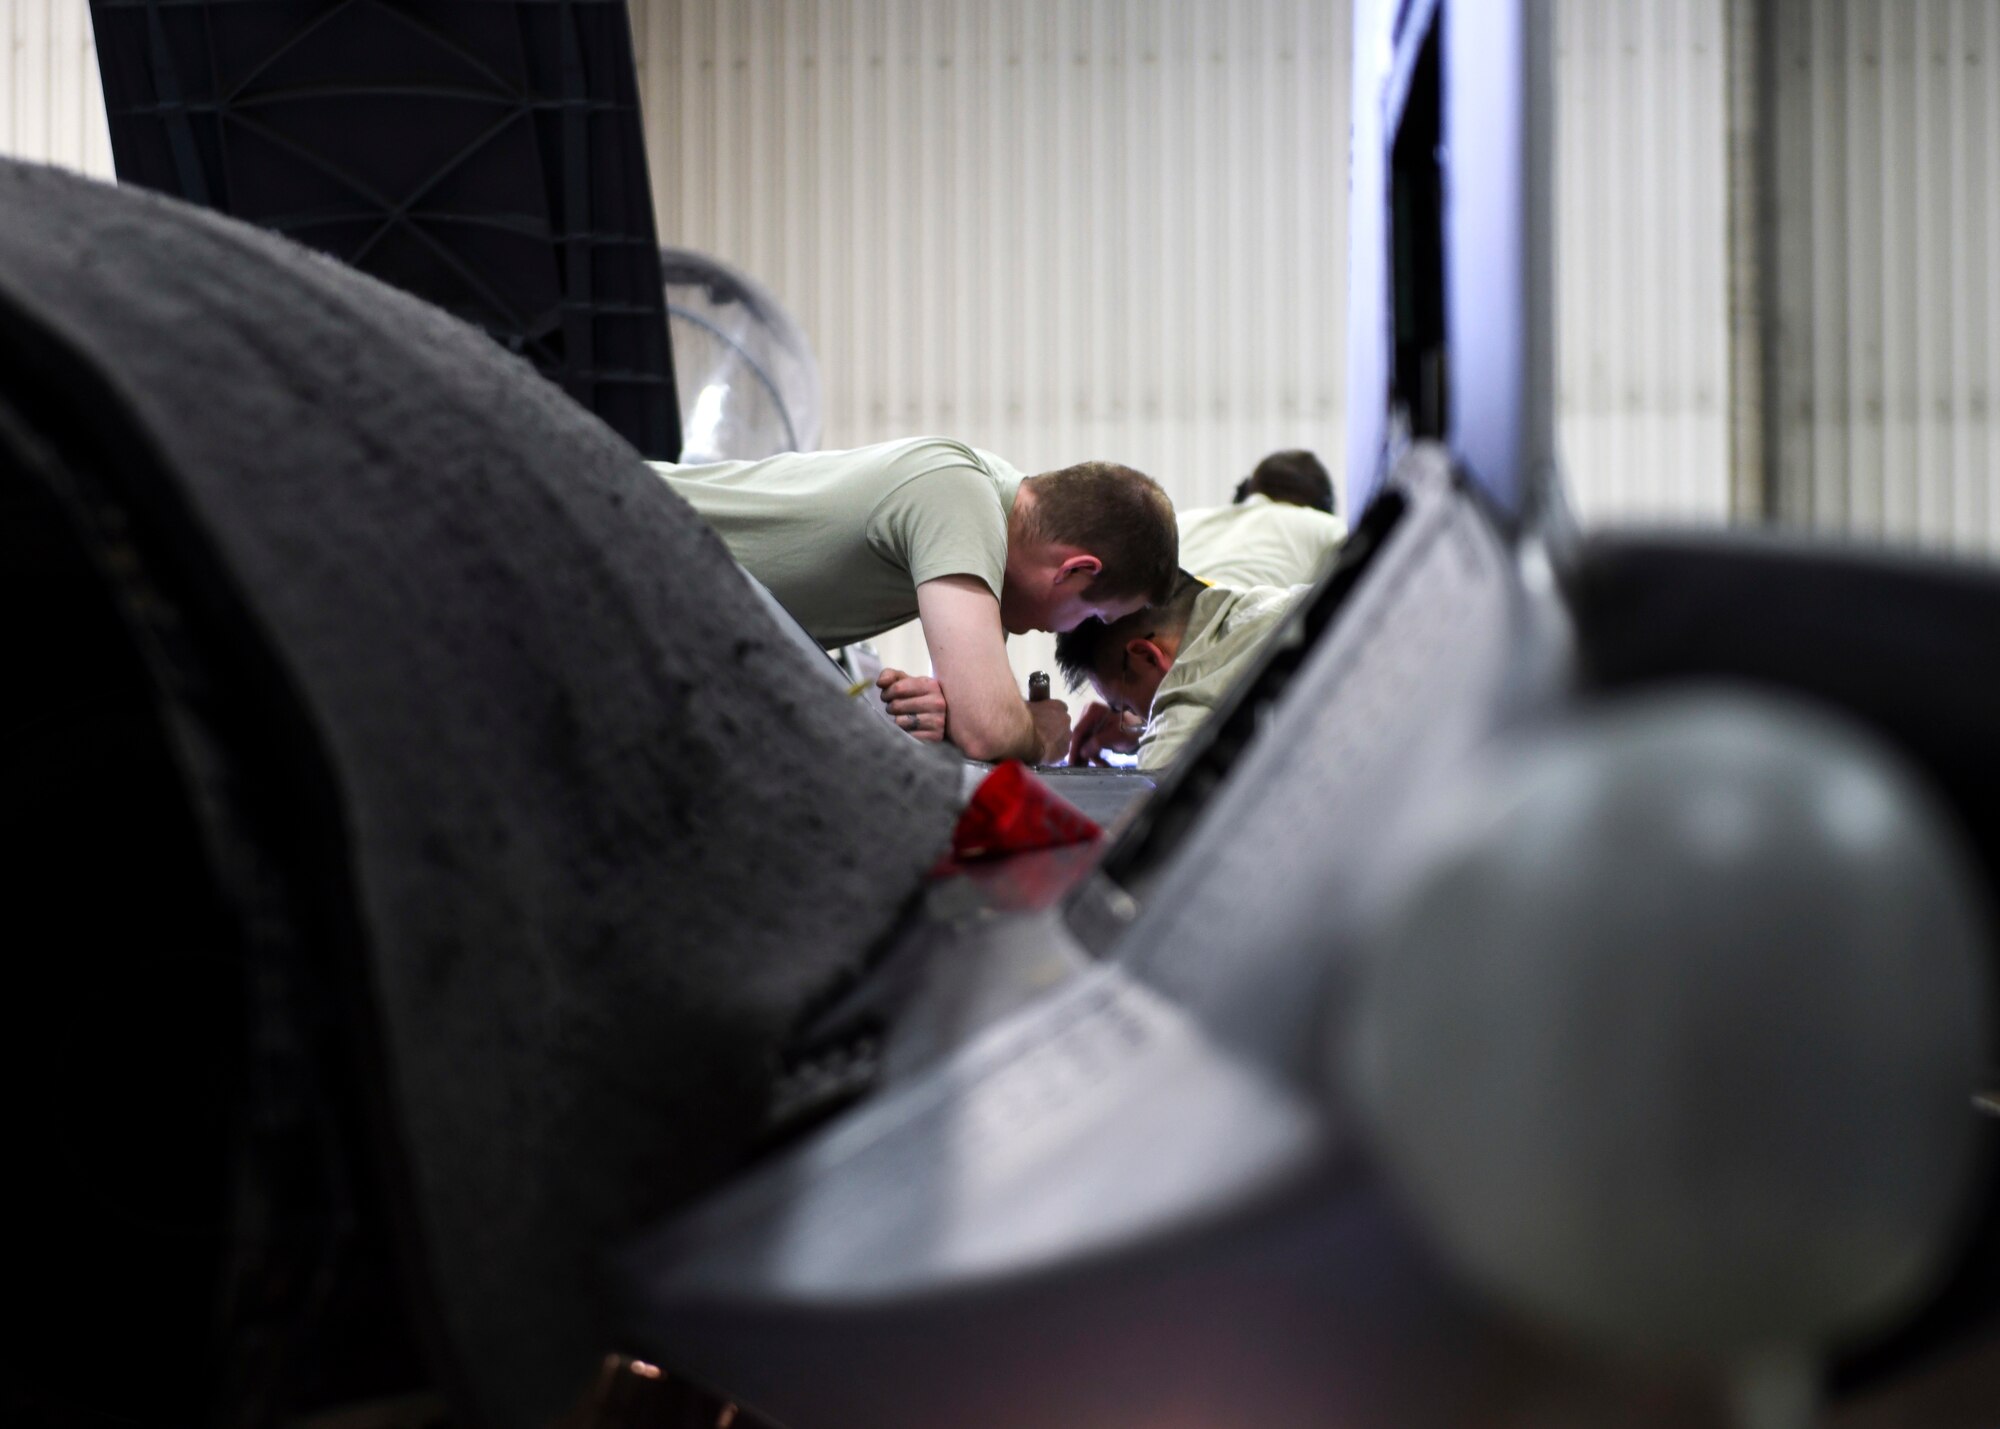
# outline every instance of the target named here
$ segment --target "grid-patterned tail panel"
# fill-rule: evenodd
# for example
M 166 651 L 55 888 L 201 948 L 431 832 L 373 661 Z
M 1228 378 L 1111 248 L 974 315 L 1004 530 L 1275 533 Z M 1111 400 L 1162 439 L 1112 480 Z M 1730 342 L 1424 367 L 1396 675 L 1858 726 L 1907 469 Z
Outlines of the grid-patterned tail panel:
M 681 442 L 628 20 L 624 0 L 91 0 L 115 158 L 120 180 L 152 187 L 284 233 L 473 322 L 528 360 L 650 457 L 677 457 Z

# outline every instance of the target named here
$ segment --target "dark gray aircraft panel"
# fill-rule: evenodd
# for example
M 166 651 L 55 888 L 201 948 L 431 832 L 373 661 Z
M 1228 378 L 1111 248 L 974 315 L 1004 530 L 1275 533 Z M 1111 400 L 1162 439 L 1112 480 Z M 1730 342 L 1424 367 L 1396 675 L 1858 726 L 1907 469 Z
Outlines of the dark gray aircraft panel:
M 1406 509 L 1336 624 L 1314 649 L 1197 831 L 1133 894 L 1098 877 L 1076 897 L 1098 920 L 1121 908 L 1130 924 L 1095 955 L 1049 914 L 991 915 L 975 934 L 929 939 L 924 953 L 944 967 L 918 996 L 880 1002 L 883 1076 L 872 1096 L 645 1244 L 631 1259 L 629 1299 L 641 1349 L 791 1425 L 1008 1424 L 1023 1407 L 996 1384 L 1032 1385 L 1045 1402 L 1093 1404 L 1093 1423 L 1144 1424 L 1149 1404 L 1241 1401 L 1280 1421 L 1398 1423 L 1437 1392 L 1417 1346 L 1477 1334 L 1452 1295 L 1436 1290 L 1369 1183 L 1342 1172 L 1356 1152 L 1345 1114 L 1320 1090 L 1333 982 L 1365 923 L 1367 889 L 1383 884 L 1384 825 L 1503 723 L 1554 701 L 1565 669 L 1553 591 L 1527 592 L 1495 531 L 1433 450 L 1418 450 L 1396 483 Z M 1307 1315 L 1331 1337 L 1309 1360 L 1287 1351 L 1248 1386 L 1227 1353 L 1191 1355 L 1179 1347 L 1288 1335 L 1273 1319 Z M 1373 1278 L 1394 1263 L 1410 1278 L 1385 1296 L 1400 1305 L 1408 1379 L 1383 1371 L 1377 1334 L 1333 1335 L 1375 1314 Z M 1049 1329 L 1120 1324 L 1136 1296 L 1151 1305 L 1144 1331 L 1076 1356 Z M 816 1353 L 786 1354 L 782 1345 L 838 1347 L 838 1374 Z
M 1360 515 L 1346 551 L 1061 911 L 984 909 L 963 925 L 907 927 L 879 987 L 859 989 L 821 1034 L 869 1029 L 873 1073 L 842 1114 L 782 1141 L 742 1180 L 639 1242 L 622 1264 L 632 1345 L 791 1427 L 1203 1422 L 1412 1426 L 1547 1423 L 1803 1426 L 1831 1353 L 1922 1306 L 1950 1259 L 1961 1206 L 1986 1202 L 1966 1106 L 1988 1030 L 1980 1011 L 1991 942 L 1955 825 L 1887 747 L 1833 714 L 1759 696 L 1766 672 L 1838 655 L 1765 640 L 1716 664 L 1738 684 L 1645 700 L 1605 676 L 1662 631 L 1723 653 L 1762 623 L 1746 614 L 1713 641 L 1680 629 L 1652 556 L 1575 541 L 1553 465 L 1548 6 L 1364 0 L 1357 12 L 1349 491 Z M 1936 750 L 1922 714 L 1869 723 L 1895 747 Z M 1792 670 L 1791 687 L 1865 716 L 1870 700 Z M 1995 1284 L 1986 1235 L 1966 1263 L 1980 1286 Z M 1873 1180 L 1841 1168 L 1888 1157 L 1903 1174 Z M 1790 581 L 1778 574 L 1758 614 L 1783 611 Z M 1962 1327 L 1980 1302 L 1947 1288 Z M 1824 1086 L 1839 1116 L 1799 1098 Z M 1668 646 L 1680 674 L 1704 661 Z

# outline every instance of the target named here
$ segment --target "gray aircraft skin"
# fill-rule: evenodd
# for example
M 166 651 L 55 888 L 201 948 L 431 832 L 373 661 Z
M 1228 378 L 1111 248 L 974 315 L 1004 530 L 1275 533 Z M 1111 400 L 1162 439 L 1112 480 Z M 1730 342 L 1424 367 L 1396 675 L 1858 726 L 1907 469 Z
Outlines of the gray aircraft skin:
M 22 959 L 0 1088 L 39 1174 L 6 1277 L 34 1322 L 0 1354 L 0 1400 L 53 1422 L 283 1423 L 412 1390 L 436 1391 L 458 1423 L 520 1429 L 558 1421 L 607 1351 L 682 1395 L 683 1421 L 812 1429 L 1230 1426 L 1854 1425 L 2000 1410 L 2000 1377 L 1977 1370 L 2000 1311 L 1991 1136 L 1993 894 L 2000 856 L 1998 581 L 1990 570 L 1750 536 L 1583 535 L 1567 517 L 1554 438 L 1551 16 L 1548 0 L 1356 0 L 1346 548 L 1169 775 L 1058 772 L 1046 782 L 1115 824 L 1109 839 L 932 877 L 968 776 L 848 701 L 835 672 L 601 420 L 438 309 L 230 218 L 13 164 L 0 169 L 0 494 L 18 550 L 0 607 L 32 688 L 89 692 L 95 723 L 12 710 L 29 909 L 78 931 Z M 294 6 L 96 4 L 116 142 L 206 202 L 256 207 L 256 183 L 211 183 L 215 113 L 185 98 L 190 56 L 269 52 L 263 74 L 332 142 L 353 139 L 312 66 L 376 52 L 360 25 L 390 25 L 400 68 L 437 46 L 440 103 L 497 74 L 552 181 L 531 186 L 546 221 L 479 221 L 548 296 L 590 273 L 587 218 L 637 172 L 629 35 L 618 7 L 433 3 L 329 10 L 316 53 Z M 660 312 L 600 287 L 602 331 L 552 296 L 521 350 L 670 447 Z M 726 699 L 749 663 L 770 715 L 752 758 Z M 586 183 L 590 115 L 623 137 Z M 503 187 L 531 167 L 507 148 L 473 176 Z M 414 211 L 366 185 L 370 220 Z

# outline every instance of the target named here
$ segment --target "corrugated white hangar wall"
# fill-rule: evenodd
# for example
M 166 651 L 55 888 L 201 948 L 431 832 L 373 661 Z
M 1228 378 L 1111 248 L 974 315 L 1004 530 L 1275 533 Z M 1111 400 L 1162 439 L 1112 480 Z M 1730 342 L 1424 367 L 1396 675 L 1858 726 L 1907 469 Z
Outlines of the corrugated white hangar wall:
M 1099 454 L 1153 471 L 1183 505 L 1218 501 L 1262 453 L 1286 445 L 1340 452 L 1349 14 L 1345 0 L 634 0 L 633 15 L 662 235 L 739 265 L 772 287 L 814 338 L 827 384 L 826 445 L 849 445 L 926 429 L 958 434 L 1034 469 Z M 1768 0 L 1775 8 L 1780 226 L 1776 275 L 1778 517 L 1829 530 L 2000 551 L 2000 275 L 2000 0 Z M 1726 0 L 1559 0 L 1561 411 L 1569 478 L 1584 517 L 1723 520 L 1730 510 Z M 0 0 L 0 151 L 111 173 L 84 0 Z
M 1557 7 L 1558 158 L 1559 432 L 1574 501 L 1582 518 L 1721 520 L 1728 516 L 1730 492 L 1727 192 L 1724 0 L 1559 0 Z
M 1033 471 L 1093 456 L 1120 459 L 1156 475 L 1180 502 L 1219 502 L 1261 454 L 1284 445 L 1339 451 L 1343 386 L 1348 43 L 1346 7 L 1305 0 L 1146 0 L 1142 3 L 1076 3 L 1072 0 L 870 0 L 717 6 L 705 0 L 665 0 L 635 10 L 661 228 L 764 277 L 814 336 L 828 388 L 827 443 L 845 445 L 932 430 L 963 437 Z
M 0 0 L 0 147 L 0 154 L 61 165 L 100 177 L 111 178 L 113 167 L 88 8 L 84 0 Z
M 1316 0 L 876 0 L 717 6 L 710 0 L 651 0 L 635 10 L 662 227 L 765 278 L 815 335 L 829 387 L 827 442 L 846 445 L 929 429 L 960 434 L 1033 469 L 1104 455 L 1148 469 L 1185 505 L 1219 502 L 1263 453 L 1286 445 L 1341 450 L 1349 6 Z M 1571 0 L 1561 6 L 1565 431 L 1583 512 L 1724 517 L 1728 492 L 1723 0 Z
M 1772 0 L 1777 12 L 1775 123 L 1779 270 L 1776 274 L 1778 510 L 1789 521 L 1822 529 L 1985 553 L 2000 552 L 2000 0 Z

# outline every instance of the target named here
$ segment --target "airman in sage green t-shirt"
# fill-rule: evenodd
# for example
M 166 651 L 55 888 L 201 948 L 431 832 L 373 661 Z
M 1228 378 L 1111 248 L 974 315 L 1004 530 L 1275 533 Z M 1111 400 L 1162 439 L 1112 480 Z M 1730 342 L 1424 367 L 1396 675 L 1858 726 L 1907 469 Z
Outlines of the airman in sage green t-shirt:
M 1057 660 L 1074 688 L 1089 683 L 1099 698 L 1077 721 L 1070 752 L 1071 764 L 1101 763 L 1107 749 L 1137 754 L 1140 769 L 1161 770 L 1182 752 L 1193 734 L 1251 669 L 1264 643 L 1310 586 L 1233 588 L 1209 585 L 1185 572 L 1172 600 L 1112 623 L 1085 623 L 1057 640 Z
M 723 535 L 733 554 L 813 637 L 830 648 L 877 635 L 918 617 L 917 585 L 945 576 L 971 575 L 998 600 L 1003 595 L 1009 520 L 1023 477 L 1014 467 L 990 453 L 945 439 L 919 438 L 845 451 L 782 454 L 760 460 L 693 466 L 654 465 L 672 487 Z
M 1312 452 L 1295 448 L 1268 454 L 1237 487 L 1232 505 L 1180 511 L 1178 518 L 1181 568 L 1212 584 L 1242 589 L 1258 586 L 1284 587 L 1314 581 L 1324 572 L 1346 535 L 1346 524 L 1335 514 L 1331 476 Z
M 816 640 L 829 647 L 854 642 L 920 617 L 933 668 L 929 677 L 884 670 L 881 696 L 899 725 L 921 739 L 950 740 L 971 758 L 1059 759 L 1068 746 L 1068 716 L 1060 700 L 1023 701 L 1005 656 L 1005 636 L 1032 629 L 1062 631 L 1088 618 L 1117 618 L 1172 590 L 1178 549 L 1170 502 L 1149 477 L 1116 463 L 1088 462 L 1029 477 L 992 454 L 946 438 L 920 437 L 843 451 L 799 453 L 697 466 L 653 464 L 666 483 L 718 532 L 736 558 Z
M 1264 586 L 1286 587 L 1315 581 L 1328 567 L 1347 534 L 1345 523 L 1334 514 L 1253 494 L 1232 505 L 1181 511 L 1177 518 L 1182 568 L 1216 585 L 1242 589 Z

